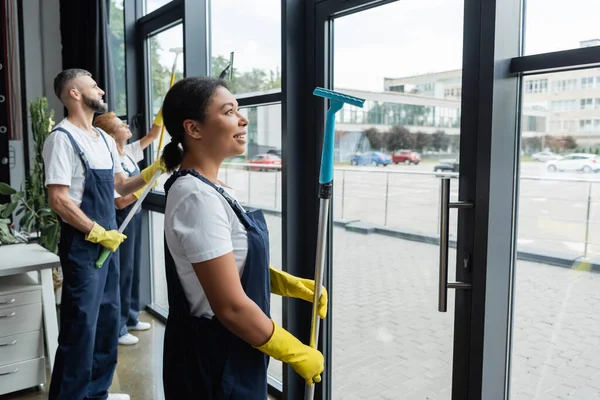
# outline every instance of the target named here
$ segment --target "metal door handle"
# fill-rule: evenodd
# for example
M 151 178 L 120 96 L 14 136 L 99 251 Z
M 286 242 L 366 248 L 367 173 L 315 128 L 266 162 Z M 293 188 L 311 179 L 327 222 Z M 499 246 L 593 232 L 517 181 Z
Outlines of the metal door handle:
M 17 368 L 12 371 L 1 373 L 0 372 L 0 376 L 8 375 L 16 373 L 19 371 L 19 368 Z
M 13 340 L 12 342 L 8 343 L 4 343 L 0 344 L 0 347 L 3 347 L 15 345 L 17 342 L 17 340 Z
M 17 299 L 13 298 L 12 299 L 4 301 L 2 301 L 1 300 L 0 305 L 5 305 L 14 303 L 16 300 Z
M 440 201 L 441 205 L 440 222 L 440 249 L 439 272 L 438 312 L 447 312 L 447 292 L 448 288 L 455 289 L 470 289 L 472 284 L 465 282 L 448 282 L 448 264 L 449 242 L 449 218 L 450 208 L 462 209 L 473 208 L 473 203 L 460 201 L 456 202 L 450 202 L 450 177 L 441 179 Z
M 0 318 L 8 318 L 12 317 L 16 315 L 16 312 L 11 312 L 10 314 L 0 315 Z

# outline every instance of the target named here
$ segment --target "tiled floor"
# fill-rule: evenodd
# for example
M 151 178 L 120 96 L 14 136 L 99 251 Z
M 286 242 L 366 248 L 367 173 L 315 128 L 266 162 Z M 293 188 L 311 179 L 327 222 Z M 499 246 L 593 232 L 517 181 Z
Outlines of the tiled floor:
M 146 313 L 142 313 L 140 320 L 151 322 L 153 327 L 148 331 L 133 333 L 140 338 L 139 344 L 132 346 L 120 346 L 118 363 L 110 392 L 125 393 L 130 395 L 132 400 L 164 400 L 162 381 L 162 351 L 164 332 L 164 325 Z M 40 392 L 35 388 L 6 395 L 0 396 L 0 400 L 37 400 L 48 399 L 48 384 Z

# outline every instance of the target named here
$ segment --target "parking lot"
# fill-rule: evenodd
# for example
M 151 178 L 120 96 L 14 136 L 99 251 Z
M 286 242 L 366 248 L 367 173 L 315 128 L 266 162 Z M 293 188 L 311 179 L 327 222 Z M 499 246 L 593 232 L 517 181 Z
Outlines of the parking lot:
M 585 255 L 587 238 L 587 257 L 600 257 L 600 174 L 547 172 L 543 163 L 523 162 L 521 168 L 520 193 L 519 199 L 518 240 L 519 250 L 545 253 L 550 251 L 566 258 L 575 258 Z M 385 167 L 371 167 L 339 165 L 335 169 L 333 214 L 336 220 L 353 221 L 357 220 L 402 231 L 435 236 L 439 231 L 439 199 L 440 179 L 433 171 L 433 162 L 423 162 L 418 165 L 392 165 Z M 246 171 L 242 169 L 224 168 L 221 172 L 220 178 L 236 189 L 237 195 L 243 203 L 270 209 L 281 210 L 281 173 Z M 451 211 L 450 228 L 451 236 L 456 232 L 456 211 Z M 452 199 L 456 199 L 457 180 L 452 179 Z
M 361 235 L 336 226 L 334 230 L 333 293 L 332 299 L 333 337 L 333 399 L 445 399 L 450 399 L 453 332 L 453 292 L 449 292 L 448 313 L 437 313 L 438 246 L 377 235 Z M 599 331 L 600 273 L 578 271 L 537 263 L 518 261 L 516 273 L 511 399 L 592 399 L 600 397 L 600 342 L 595 332 Z M 533 248 L 540 252 L 555 252 L 559 249 L 572 255 L 582 254 L 588 199 L 590 194 L 589 254 L 598 255 L 600 248 L 600 175 L 547 173 L 539 163 L 523 163 L 519 215 L 519 246 Z M 439 178 L 430 174 L 433 164 L 424 163 L 417 166 L 389 166 L 385 168 L 346 167 L 336 170 L 334 217 L 347 220 L 358 219 L 376 224 L 389 226 L 432 234 L 437 232 Z M 281 172 L 253 172 L 230 168 L 222 170 L 220 178 L 235 188 L 240 202 L 271 209 L 281 209 Z M 162 245 L 162 215 L 153 213 L 155 303 L 167 308 Z M 271 263 L 281 267 L 281 217 L 268 215 L 271 243 Z M 272 316 L 281 322 L 281 299 L 273 295 Z M 272 361 L 269 370 L 278 379 L 282 377 L 281 362 Z M 554 181 L 545 178 L 589 180 L 585 182 Z M 451 249 L 450 277 L 453 273 L 454 256 Z

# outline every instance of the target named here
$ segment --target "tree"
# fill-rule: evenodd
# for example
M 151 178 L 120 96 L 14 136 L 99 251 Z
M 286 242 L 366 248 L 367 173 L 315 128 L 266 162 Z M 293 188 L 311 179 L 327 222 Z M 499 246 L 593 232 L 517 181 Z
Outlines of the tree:
M 563 138 L 563 143 L 564 149 L 571 150 L 576 149 L 577 147 L 577 142 L 575 138 L 573 136 L 569 135 Z
M 387 141 L 387 150 L 392 152 L 401 149 L 410 149 L 414 147 L 415 141 L 414 137 L 409 130 L 402 126 L 395 125 L 390 128 L 389 135 Z
M 437 131 L 432 134 L 432 137 L 431 146 L 434 150 L 438 151 L 447 150 L 449 142 L 449 139 L 447 135 L 444 131 Z
M 231 93 L 245 93 L 262 91 L 281 87 L 281 74 L 279 69 L 267 71 L 255 68 L 248 72 L 240 73 L 238 69 L 234 67 L 231 75 L 231 79 L 227 82 Z M 211 76 L 218 77 L 225 69 L 229 63 L 229 59 L 221 55 L 211 57 Z
M 535 137 L 527 137 L 522 139 L 522 148 L 526 151 L 524 152 L 531 153 L 536 152 L 542 150 L 542 138 L 538 136 L 533 136 Z
M 422 153 L 426 147 L 427 148 L 430 145 L 431 141 L 431 135 L 425 133 L 420 131 L 418 131 L 415 135 L 415 146 L 414 146 L 417 151 Z
M 388 140 L 389 134 L 388 132 L 379 132 L 376 128 L 372 127 L 372 128 L 367 129 L 364 133 L 369 142 L 371 148 L 375 150 L 382 150 L 386 148 Z

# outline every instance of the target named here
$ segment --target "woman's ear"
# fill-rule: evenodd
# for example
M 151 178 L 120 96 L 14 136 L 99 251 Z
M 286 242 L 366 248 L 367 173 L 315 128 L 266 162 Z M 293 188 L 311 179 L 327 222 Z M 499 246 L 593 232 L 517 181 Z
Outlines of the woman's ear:
M 197 121 L 189 119 L 188 120 L 184 120 L 183 124 L 184 130 L 188 136 L 189 136 L 194 139 L 202 139 L 202 130 L 200 125 Z

